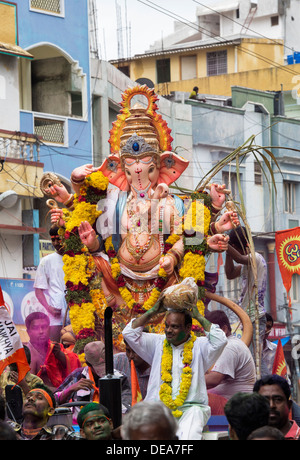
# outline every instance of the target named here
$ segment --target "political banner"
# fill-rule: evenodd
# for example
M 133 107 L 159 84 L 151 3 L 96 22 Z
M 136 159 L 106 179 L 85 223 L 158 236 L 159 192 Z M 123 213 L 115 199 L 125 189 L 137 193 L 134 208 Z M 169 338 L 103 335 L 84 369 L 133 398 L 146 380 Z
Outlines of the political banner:
M 45 309 L 39 302 L 35 295 L 34 280 L 30 279 L 11 279 L 0 278 L 0 285 L 2 289 L 4 299 L 4 303 L 15 325 L 23 325 L 27 316 L 32 312 L 39 311 L 46 313 Z
M 2 290 L 0 285 L 0 375 L 9 364 L 16 363 L 18 368 L 18 383 L 22 380 L 30 369 L 25 353 L 25 351 L 18 332 L 5 305 Z

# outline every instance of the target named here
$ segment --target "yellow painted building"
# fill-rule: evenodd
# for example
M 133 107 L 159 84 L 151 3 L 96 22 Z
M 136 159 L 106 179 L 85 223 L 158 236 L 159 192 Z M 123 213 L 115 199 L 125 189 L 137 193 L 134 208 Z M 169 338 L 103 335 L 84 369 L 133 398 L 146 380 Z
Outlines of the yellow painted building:
M 199 88 L 199 93 L 231 96 L 231 86 L 241 86 L 263 90 L 270 90 L 275 91 L 280 90 L 282 84 L 284 90 L 288 91 L 294 89 L 296 75 L 300 73 L 300 64 L 285 66 L 284 61 L 284 48 L 282 40 L 238 37 L 230 40 L 212 40 L 193 42 L 184 45 L 177 45 L 167 50 L 156 51 L 134 56 L 128 60 L 117 60 L 110 62 L 125 73 L 134 81 L 144 83 L 150 80 L 154 85 L 156 92 L 162 95 L 167 95 L 174 91 L 190 92 L 195 85 Z

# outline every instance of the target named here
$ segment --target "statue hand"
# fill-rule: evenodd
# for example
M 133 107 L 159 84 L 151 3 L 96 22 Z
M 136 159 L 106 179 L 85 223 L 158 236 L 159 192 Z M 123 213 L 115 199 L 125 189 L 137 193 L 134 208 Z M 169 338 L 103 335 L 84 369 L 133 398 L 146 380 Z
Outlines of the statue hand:
M 221 234 L 218 234 L 214 235 L 208 239 L 208 245 L 211 250 L 218 252 L 222 252 L 227 250 L 228 248 L 229 236 L 227 235 Z
M 160 266 L 160 268 L 162 268 L 166 271 L 167 275 L 171 275 L 173 273 L 175 264 L 173 257 L 167 255 L 165 256 L 160 258 L 159 262 Z
M 84 180 L 86 176 L 94 172 L 98 171 L 99 168 L 95 168 L 92 164 L 87 164 L 74 169 L 71 175 L 71 180 L 74 180 L 75 182 L 79 182 Z
M 51 222 L 52 224 L 56 224 L 62 227 L 63 225 L 64 227 L 63 213 L 62 209 L 58 208 L 53 208 L 50 210 L 51 216 Z
M 210 194 L 212 201 L 212 205 L 216 208 L 220 208 L 220 210 L 223 206 L 225 201 L 225 195 L 224 190 L 226 186 L 224 185 L 226 184 L 221 185 L 214 183 L 212 184 L 211 185 Z
M 99 248 L 99 244 L 95 230 L 92 227 L 89 222 L 85 221 L 83 222 L 82 222 L 78 228 L 78 232 L 81 240 L 83 244 L 87 246 L 89 250 L 93 252 L 97 250 Z
M 224 213 L 220 219 L 215 223 L 216 229 L 218 233 L 223 233 L 232 229 L 240 225 L 237 212 L 229 211 L 225 213 Z
M 57 201 L 61 203 L 68 201 L 71 196 L 71 195 L 67 190 L 64 185 L 58 186 L 60 185 L 54 184 L 51 186 L 48 187 L 50 188 L 45 189 L 45 192 L 52 195 L 56 200 Z

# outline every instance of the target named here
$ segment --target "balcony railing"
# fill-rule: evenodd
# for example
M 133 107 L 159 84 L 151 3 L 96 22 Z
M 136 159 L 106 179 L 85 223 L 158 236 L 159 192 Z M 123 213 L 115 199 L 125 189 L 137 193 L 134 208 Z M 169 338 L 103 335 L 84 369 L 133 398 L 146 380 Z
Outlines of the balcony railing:
M 37 136 L 32 134 L 0 130 L 0 157 L 3 159 L 9 158 L 14 159 L 28 160 L 29 161 L 40 162 L 40 142 Z

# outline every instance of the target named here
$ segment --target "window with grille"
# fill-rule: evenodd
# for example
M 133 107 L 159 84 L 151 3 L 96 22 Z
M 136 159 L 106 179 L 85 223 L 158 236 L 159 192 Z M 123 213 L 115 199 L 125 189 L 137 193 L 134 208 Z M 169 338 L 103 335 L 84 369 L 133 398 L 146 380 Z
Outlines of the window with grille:
M 279 25 L 279 16 L 275 16 L 271 17 L 271 27 L 273 27 Z
M 263 183 L 262 170 L 259 163 L 257 162 L 255 162 L 254 165 L 254 181 L 256 185 L 262 185 Z
M 284 194 L 285 212 L 290 213 L 295 213 L 296 207 L 296 187 L 295 183 L 291 182 L 284 182 Z
M 50 13 L 60 15 L 64 14 L 63 13 L 63 1 L 65 0 L 30 0 L 30 5 L 31 9 L 37 10 L 41 12 Z
M 65 121 L 60 120 L 43 118 L 39 117 L 35 117 L 34 122 L 34 132 L 37 136 L 41 136 L 43 142 L 47 142 L 56 144 L 65 145 Z
M 299 298 L 299 275 L 295 273 L 292 277 L 291 287 L 290 294 L 292 302 L 298 302 Z
M 224 74 L 228 73 L 227 72 L 227 50 L 222 50 L 224 51 L 211 52 L 207 53 L 207 75 L 210 76 Z
M 157 83 L 163 83 L 170 82 L 171 80 L 170 61 L 170 59 L 160 59 L 156 61 L 157 79 Z
M 228 188 L 231 190 L 231 194 L 234 200 L 239 200 L 239 193 L 237 179 L 237 175 L 235 172 L 231 172 L 223 171 L 222 174 L 222 183 L 225 184 L 226 184 L 226 188 Z

